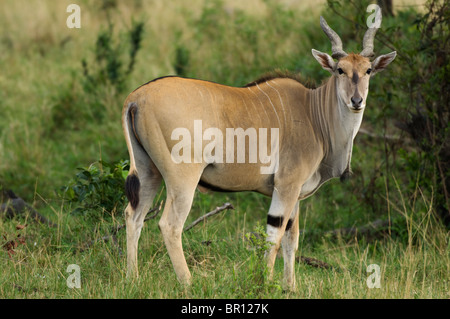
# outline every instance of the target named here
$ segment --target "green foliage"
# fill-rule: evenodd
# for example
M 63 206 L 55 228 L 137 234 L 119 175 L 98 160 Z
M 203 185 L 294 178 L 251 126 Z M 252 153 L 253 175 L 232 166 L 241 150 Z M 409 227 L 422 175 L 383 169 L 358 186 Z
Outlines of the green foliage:
M 420 185 L 421 190 L 433 197 L 434 211 L 449 228 L 450 226 L 450 213 L 449 198 L 450 178 L 450 83 L 448 79 L 450 75 L 449 59 L 450 53 L 449 13 L 449 5 L 448 1 L 431 0 L 426 3 L 426 11 L 422 13 L 416 13 L 412 11 L 401 12 L 395 21 L 397 25 L 387 29 L 385 37 L 386 44 L 396 48 L 399 54 L 397 65 L 398 72 L 394 72 L 390 80 L 398 85 L 399 89 L 386 96 L 392 99 L 383 102 L 387 108 L 394 103 L 400 103 L 402 115 L 396 115 L 396 125 L 408 134 L 415 143 L 417 151 L 413 153 L 407 152 L 400 153 L 404 160 L 405 175 L 410 178 L 406 191 L 414 192 L 416 182 Z
M 281 286 L 278 281 L 270 281 L 267 279 L 268 273 L 267 263 L 264 256 L 272 244 L 267 241 L 267 235 L 263 226 L 258 223 L 254 227 L 253 232 L 246 233 L 245 237 L 248 243 L 249 255 L 247 258 L 245 268 L 234 274 L 234 278 L 236 284 L 234 293 L 236 294 L 237 298 L 260 298 L 271 292 L 281 291 Z
M 193 27 L 193 35 L 186 40 L 182 39 L 177 41 L 178 45 L 192 53 L 190 56 L 187 76 L 207 79 L 230 85 L 239 86 L 250 82 L 263 73 L 278 67 L 289 68 L 298 61 L 300 48 L 306 48 L 309 43 L 307 37 L 300 36 L 304 31 L 305 25 L 299 23 L 295 10 L 272 0 L 264 0 L 267 13 L 262 18 L 247 11 L 227 6 L 222 0 L 206 1 L 199 16 L 192 16 L 190 22 Z M 186 55 L 178 47 L 176 53 L 178 61 Z M 198 66 L 194 70 L 193 65 Z M 292 42 L 297 44 L 292 46 Z
M 72 213 L 80 213 L 101 216 L 107 214 L 115 215 L 122 212 L 125 206 L 126 197 L 124 193 L 124 186 L 125 180 L 128 174 L 129 166 L 129 161 L 127 160 L 112 164 L 101 160 L 92 164 L 88 167 L 78 168 L 78 172 L 74 178 L 67 185 L 62 188 L 63 193 L 62 195 L 64 199 L 76 206 Z
M 85 91 L 90 93 L 96 90 L 98 86 L 110 84 L 116 88 L 118 93 L 123 91 L 125 82 L 127 78 L 133 70 L 135 64 L 136 56 L 141 46 L 144 22 L 133 22 L 133 25 L 126 35 L 126 37 L 116 39 L 114 35 L 114 29 L 112 24 L 105 30 L 101 31 L 98 35 L 95 46 L 94 56 L 95 60 L 90 66 L 85 58 L 82 61 L 82 65 L 84 78 L 83 85 Z M 128 54 L 128 64 L 126 65 L 124 57 L 126 47 L 129 47 Z
M 189 52 L 186 48 L 182 46 L 179 46 L 176 48 L 175 55 L 176 53 L 174 66 L 176 74 L 183 77 L 186 77 L 188 73 L 189 59 Z

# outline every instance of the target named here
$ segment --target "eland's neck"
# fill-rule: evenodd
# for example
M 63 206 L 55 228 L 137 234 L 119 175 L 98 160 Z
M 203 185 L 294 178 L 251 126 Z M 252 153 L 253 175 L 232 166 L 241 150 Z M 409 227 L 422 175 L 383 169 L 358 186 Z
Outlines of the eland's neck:
M 363 112 L 357 113 L 352 113 L 337 94 L 337 79 L 333 75 L 325 84 L 316 89 L 310 91 L 311 115 L 313 124 L 321 139 L 323 144 L 324 156 L 323 162 L 333 167 L 333 172 L 329 172 L 334 176 L 339 176 L 345 171 L 350 169 L 350 165 L 353 142 L 361 124 Z

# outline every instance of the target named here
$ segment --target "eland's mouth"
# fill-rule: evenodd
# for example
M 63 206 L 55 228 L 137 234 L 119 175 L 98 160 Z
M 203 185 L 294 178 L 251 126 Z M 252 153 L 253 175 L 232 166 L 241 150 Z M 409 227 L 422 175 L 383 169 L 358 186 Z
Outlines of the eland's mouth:
M 361 113 L 365 108 L 365 106 L 357 107 L 355 107 L 351 105 L 347 105 L 350 111 L 354 113 Z
M 360 113 L 365 109 L 363 108 L 357 108 L 351 107 L 350 110 L 354 113 Z

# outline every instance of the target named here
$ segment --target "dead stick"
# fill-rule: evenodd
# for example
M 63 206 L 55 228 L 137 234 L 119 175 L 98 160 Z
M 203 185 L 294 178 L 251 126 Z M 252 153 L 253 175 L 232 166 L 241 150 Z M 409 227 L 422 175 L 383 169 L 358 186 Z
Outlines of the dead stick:
M 299 262 L 301 262 L 313 267 L 317 268 L 330 269 L 334 269 L 334 267 L 324 262 L 314 258 L 302 256 L 298 256 L 300 257 L 296 257 L 296 261 Z
M 202 216 L 196 220 L 190 225 L 184 229 L 184 233 L 185 232 L 189 230 L 202 221 L 222 211 L 230 209 L 234 209 L 233 205 L 227 202 L 225 204 Z
M 152 219 L 156 218 L 157 214 L 158 215 L 162 208 L 164 201 L 162 200 L 159 205 L 160 206 L 150 209 L 149 212 L 147 214 L 155 212 L 154 213 L 154 214 L 149 216 L 144 219 L 144 222 Z

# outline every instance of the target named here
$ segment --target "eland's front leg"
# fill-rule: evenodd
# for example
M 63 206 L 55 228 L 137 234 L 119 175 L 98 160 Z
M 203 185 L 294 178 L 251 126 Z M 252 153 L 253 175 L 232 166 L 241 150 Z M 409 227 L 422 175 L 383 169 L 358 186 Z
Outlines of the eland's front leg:
M 299 230 L 299 202 L 297 201 L 286 227 L 285 233 L 282 239 L 282 244 L 284 264 L 284 285 L 286 289 L 295 290 L 295 273 L 294 269 L 295 263 L 295 255 L 298 248 Z
M 267 240 L 271 245 L 266 255 L 267 264 L 269 273 L 269 279 L 272 279 L 274 263 L 287 225 L 290 221 L 291 213 L 296 205 L 298 195 L 300 191 L 292 187 L 290 188 L 275 188 L 272 196 L 272 200 L 267 219 Z

